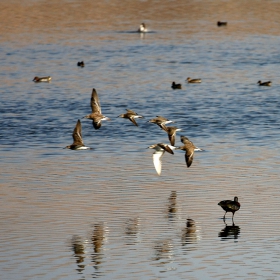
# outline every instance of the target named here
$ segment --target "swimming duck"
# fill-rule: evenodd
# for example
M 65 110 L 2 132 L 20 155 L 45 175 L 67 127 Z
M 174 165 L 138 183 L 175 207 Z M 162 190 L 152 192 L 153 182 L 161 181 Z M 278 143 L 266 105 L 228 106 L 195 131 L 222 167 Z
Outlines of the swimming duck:
M 82 67 L 84 67 L 85 66 L 84 61 L 80 61 L 82 62 L 78 62 L 77 65 L 77 66 Z
M 271 81 L 262 82 L 259 80 L 258 82 L 259 86 L 271 86 L 272 81 L 271 83 Z
M 227 24 L 227 22 L 223 22 L 219 21 L 217 22 L 217 26 L 220 26 L 218 27 L 222 26 L 226 26 Z
M 201 83 L 201 79 L 192 79 L 189 77 L 185 80 L 189 83 Z
M 38 76 L 34 77 L 33 81 L 37 83 L 38 82 L 50 82 L 52 78 L 50 76 L 44 77 L 36 77 Z
M 141 23 L 138 30 L 139 33 L 144 33 L 148 32 L 148 30 L 145 24 L 146 23 Z
M 171 87 L 171 88 L 175 90 L 176 89 L 182 89 L 182 88 L 181 84 L 176 84 L 173 80 Z

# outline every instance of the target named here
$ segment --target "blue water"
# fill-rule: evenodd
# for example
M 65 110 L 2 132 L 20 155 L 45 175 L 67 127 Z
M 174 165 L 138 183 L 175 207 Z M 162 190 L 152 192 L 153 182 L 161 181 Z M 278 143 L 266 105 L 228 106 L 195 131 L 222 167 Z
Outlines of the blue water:
M 280 277 L 279 260 L 279 155 L 280 125 L 278 119 L 280 104 L 278 74 L 280 36 L 275 35 L 238 33 L 237 37 L 225 30 L 214 28 L 211 32 L 200 31 L 185 37 L 183 32 L 186 19 L 178 19 L 178 24 L 171 25 L 169 29 L 152 30 L 143 36 L 133 32 L 134 26 L 125 30 L 114 27 L 107 31 L 92 31 L 90 42 L 86 34 L 75 30 L 64 30 L 55 42 L 44 43 L 44 33 L 24 45 L 17 41 L 1 43 L 1 98 L 0 109 L 1 189 L 0 256 L 1 279 L 226 279 L 230 278 L 253 279 L 276 279 Z M 176 126 L 184 130 L 177 134 L 176 145 L 180 145 L 180 135 L 184 135 L 206 151 L 195 154 L 192 166 L 187 170 L 183 151 L 176 151 L 175 156 L 165 153 L 161 177 L 157 175 L 152 162 L 152 151 L 146 148 L 151 144 L 168 141 L 166 133 L 157 126 L 146 122 L 158 114 L 174 121 Z M 90 113 L 90 99 L 92 88 L 96 89 L 99 96 L 103 114 L 112 119 L 102 123 L 101 129 L 94 130 L 91 121 L 81 118 Z M 83 142 L 94 149 L 89 151 L 73 151 L 62 148 L 72 143 L 72 132 L 78 119 L 82 121 Z M 225 225 L 222 219 L 224 212 L 217 204 L 220 200 L 232 198 L 238 196 L 242 207 L 235 215 L 233 226 L 230 212 Z M 127 120 L 117 117 L 128 108 L 145 117 L 137 120 L 139 128 Z M 50 83 L 32 83 L 34 76 L 53 76 Z M 186 77 L 202 78 L 202 84 L 186 84 Z M 186 227 L 186 218 L 194 219 L 196 227 L 190 232 Z M 272 87 L 258 87 L 258 80 L 272 80 Z M 182 83 L 183 90 L 171 90 L 172 81 Z M 77 62 L 83 60 L 85 68 L 76 67 Z

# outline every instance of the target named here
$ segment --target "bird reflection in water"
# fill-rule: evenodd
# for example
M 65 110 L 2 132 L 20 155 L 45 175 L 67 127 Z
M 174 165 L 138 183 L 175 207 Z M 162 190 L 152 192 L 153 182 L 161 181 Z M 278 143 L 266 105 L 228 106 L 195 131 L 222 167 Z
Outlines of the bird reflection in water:
M 172 191 L 170 195 L 168 201 L 169 199 L 168 208 L 168 217 L 171 221 L 172 220 L 174 219 L 176 215 L 177 209 L 176 203 L 177 195 L 176 191 Z
M 155 250 L 155 256 L 153 260 L 156 261 L 162 260 L 162 264 L 165 264 L 170 262 L 173 255 L 173 246 L 171 242 L 171 240 L 164 240 L 156 242 L 156 244 L 154 248 Z
M 222 238 L 221 239 L 222 241 L 230 239 L 235 239 L 237 242 L 238 237 L 240 234 L 240 227 L 236 225 L 233 222 L 231 226 L 229 226 L 225 223 L 226 226 L 220 231 L 218 236 Z
M 78 267 L 77 269 L 79 273 L 82 273 L 85 267 L 85 264 L 81 264 L 84 262 L 85 256 L 85 247 L 83 243 L 83 239 L 79 236 L 78 235 L 74 235 L 71 240 L 72 249 L 74 253 L 74 257 L 76 258 L 76 262 Z
M 182 244 L 183 246 L 196 243 L 199 238 L 198 235 L 198 231 L 194 220 L 189 218 L 188 217 L 186 224 L 186 228 L 184 228 L 182 236 Z M 189 250 L 191 249 L 189 248 L 188 248 Z
M 125 233 L 127 237 L 127 245 L 133 245 L 135 244 L 137 240 L 136 241 L 137 235 L 139 230 L 140 220 L 137 216 L 136 218 L 131 218 L 126 221 L 125 229 Z
M 91 239 L 93 247 L 94 252 L 92 254 L 92 259 L 94 266 L 94 267 L 97 272 L 102 261 L 102 255 L 103 257 L 102 250 L 103 242 L 105 237 L 104 236 L 105 234 L 104 225 L 101 223 L 97 224 L 95 224 Z

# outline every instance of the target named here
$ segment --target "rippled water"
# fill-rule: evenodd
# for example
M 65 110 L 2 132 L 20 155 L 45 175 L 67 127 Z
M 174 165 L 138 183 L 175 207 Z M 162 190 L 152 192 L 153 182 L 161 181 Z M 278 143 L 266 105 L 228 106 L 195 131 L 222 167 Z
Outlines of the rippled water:
M 2 11 L 8 13 L 14 4 L 21 5 L 12 30 L 2 29 L 1 46 L 1 60 L 0 147 L 1 151 L 0 258 L 1 279 L 233 279 L 276 279 L 280 277 L 279 259 L 280 249 L 279 226 L 279 123 L 278 119 L 280 106 L 279 91 L 279 16 L 280 5 L 272 1 L 265 1 L 270 12 L 263 13 L 263 3 L 256 3 L 248 16 L 240 1 L 227 1 L 223 7 L 217 7 L 215 1 L 191 1 L 188 5 L 184 2 L 154 1 L 122 1 L 97 2 L 95 7 L 87 0 L 82 8 L 79 1 L 61 1 L 60 5 L 51 2 L 45 13 L 38 7 L 42 2 L 26 0 L 3 5 Z M 166 133 L 147 121 L 158 114 L 175 121 L 175 125 L 184 130 L 177 134 L 176 145 L 180 144 L 180 135 L 184 135 L 206 151 L 196 153 L 191 168 L 186 168 L 183 151 L 164 155 L 161 177 L 157 175 L 152 162 L 152 150 L 146 148 L 151 144 L 168 141 Z M 94 131 L 91 121 L 81 118 L 90 113 L 90 96 L 93 87 L 98 91 L 103 113 L 112 119 L 103 123 L 101 129 Z M 81 119 L 84 143 L 95 149 L 88 151 L 73 151 L 62 148 L 72 143 L 72 133 L 77 119 Z M 220 200 L 232 199 L 237 195 L 242 206 L 235 216 L 233 225 L 229 212 L 225 224 L 222 219 L 224 212 L 217 204 Z M 146 118 L 137 120 L 139 127 L 124 119 L 118 117 L 128 107 Z M 52 83 L 32 83 L 34 76 L 52 75 Z M 142 20 L 148 24 L 150 32 L 142 36 L 135 32 Z M 258 87 L 257 80 L 272 80 L 272 87 Z M 185 79 L 189 77 L 202 79 L 202 84 L 186 84 Z M 171 81 L 181 82 L 183 90 L 171 90 Z M 216 27 L 217 20 L 229 20 L 228 26 L 223 28 Z M 61 3 L 65 4 L 65 17 L 61 17 Z M 85 68 L 78 68 L 76 63 L 85 60 Z M 193 220 L 193 226 L 186 227 L 187 218 Z M 143 13 L 138 9 L 144 2 Z M 21 24 L 26 17 L 26 26 Z M 93 18 L 90 10 L 97 14 Z

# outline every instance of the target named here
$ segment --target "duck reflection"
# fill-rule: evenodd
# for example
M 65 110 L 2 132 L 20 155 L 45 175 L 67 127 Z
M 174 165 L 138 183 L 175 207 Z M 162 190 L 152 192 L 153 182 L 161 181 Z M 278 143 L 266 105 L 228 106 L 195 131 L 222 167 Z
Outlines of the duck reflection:
M 176 215 L 177 209 L 176 203 L 177 195 L 176 191 L 172 191 L 170 195 L 168 201 L 169 199 L 168 208 L 168 217 L 171 221 L 172 220 L 174 219 Z
M 139 229 L 140 221 L 138 217 L 134 218 L 131 218 L 126 221 L 125 229 L 125 233 L 127 237 L 127 245 L 132 245 L 136 243 L 136 240 Z
M 92 260 L 94 264 L 94 268 L 97 270 L 98 270 L 100 263 L 101 265 L 102 259 L 102 249 L 105 231 L 104 229 L 104 225 L 101 223 L 94 225 L 94 228 L 91 239 L 94 251 L 92 255 Z
M 162 241 L 158 241 L 155 246 L 154 248 L 155 250 L 155 256 L 153 260 L 157 261 L 160 260 L 164 259 L 169 260 L 162 263 L 168 263 L 173 254 L 173 246 L 171 242 L 171 240 L 164 240 Z
M 137 234 L 138 233 L 139 225 L 139 219 L 138 217 L 136 218 L 128 219 L 126 223 L 125 232 L 127 235 L 131 236 L 131 235 L 133 236 Z
M 240 234 L 240 227 L 236 225 L 233 222 L 231 226 L 229 226 L 225 223 L 226 226 L 220 231 L 218 236 L 221 237 L 222 242 L 223 240 L 234 239 L 238 239 L 238 237 Z
M 183 231 L 182 238 L 182 245 L 184 246 L 189 244 L 193 244 L 197 242 L 198 238 L 198 233 L 195 222 L 193 219 L 188 218 L 186 223 L 186 227 Z
M 83 243 L 83 239 L 79 236 L 78 235 L 74 235 L 71 240 L 72 249 L 74 253 L 75 259 L 76 257 L 76 261 L 78 268 L 78 272 L 82 273 L 83 269 L 84 271 L 85 265 L 81 263 L 83 263 L 85 258 L 85 247 Z

